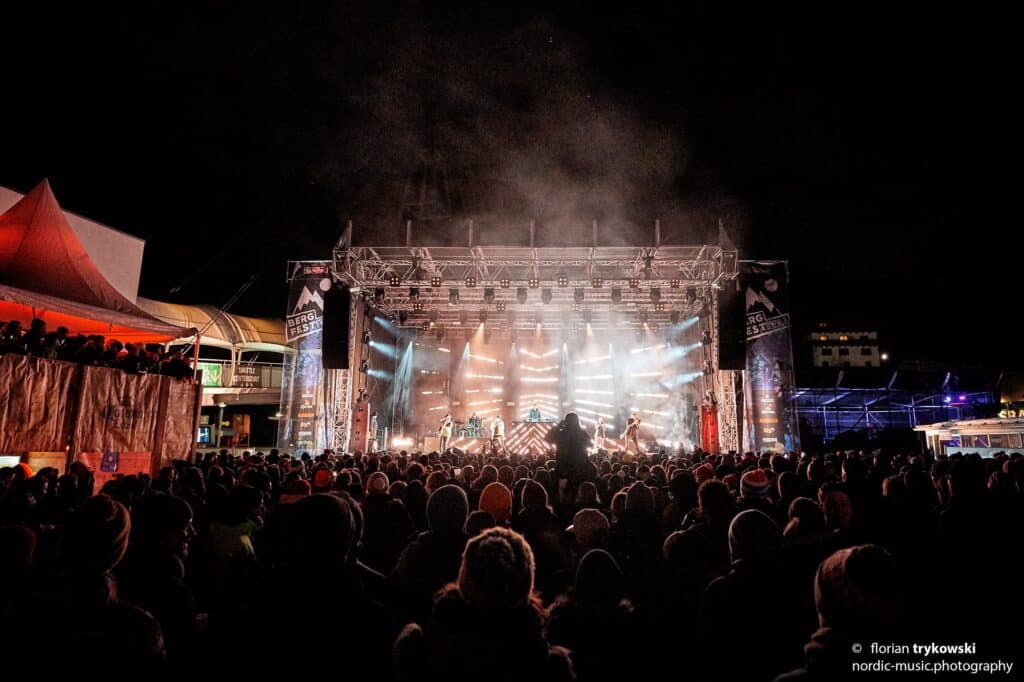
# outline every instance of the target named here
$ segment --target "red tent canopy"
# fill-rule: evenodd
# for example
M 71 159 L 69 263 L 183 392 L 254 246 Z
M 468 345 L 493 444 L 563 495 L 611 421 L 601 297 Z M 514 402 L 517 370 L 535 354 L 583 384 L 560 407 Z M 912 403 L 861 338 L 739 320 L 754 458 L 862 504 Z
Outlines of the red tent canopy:
M 118 292 L 101 273 L 69 223 L 51 191 L 48 181 L 44 180 L 0 217 L 0 320 L 18 319 L 26 326 L 35 317 L 46 320 L 49 328 L 65 325 L 71 333 L 111 335 L 142 342 L 170 340 L 194 334 L 196 330 L 170 325 L 148 314 Z

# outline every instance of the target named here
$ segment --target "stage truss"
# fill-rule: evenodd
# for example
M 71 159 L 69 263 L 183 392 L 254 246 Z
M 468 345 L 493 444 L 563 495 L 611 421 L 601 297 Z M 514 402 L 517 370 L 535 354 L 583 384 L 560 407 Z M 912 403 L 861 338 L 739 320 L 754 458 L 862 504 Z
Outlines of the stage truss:
M 711 337 L 711 370 L 718 371 L 718 290 L 737 275 L 737 252 L 714 245 L 686 246 L 608 246 L 572 247 L 474 246 L 354 246 L 348 229 L 332 252 L 333 277 L 348 284 L 364 301 L 353 298 L 353 321 L 363 303 L 390 317 L 394 325 L 438 338 L 453 332 L 470 333 L 484 323 L 489 334 L 537 330 L 570 333 L 589 325 L 591 329 L 657 331 L 694 316 L 701 316 Z M 348 447 L 354 394 L 359 390 L 348 375 L 336 383 L 334 448 Z M 718 385 L 723 448 L 734 449 L 737 432 L 735 397 Z M 350 367 L 359 367 L 359 345 L 353 337 L 358 324 L 350 324 Z M 470 444 L 468 438 L 462 447 L 482 447 L 483 441 Z
M 445 331 L 477 326 L 484 320 L 497 330 L 533 330 L 539 322 L 544 329 L 568 329 L 589 323 L 593 329 L 634 327 L 665 328 L 675 320 L 702 314 L 712 315 L 713 292 L 736 275 L 736 253 L 714 245 L 633 247 L 617 246 L 546 248 L 479 246 L 470 247 L 352 246 L 342 241 L 333 252 L 334 276 L 371 296 L 377 309 L 393 315 L 399 326 L 426 331 Z

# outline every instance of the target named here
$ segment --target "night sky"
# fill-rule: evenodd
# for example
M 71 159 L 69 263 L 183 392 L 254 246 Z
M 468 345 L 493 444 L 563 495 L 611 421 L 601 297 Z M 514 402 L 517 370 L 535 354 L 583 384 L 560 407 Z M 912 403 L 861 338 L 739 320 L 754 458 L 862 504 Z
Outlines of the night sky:
M 114 8 L 91 4 L 60 12 L 36 2 L 5 8 L 0 46 L 0 183 L 23 192 L 47 176 L 64 208 L 147 239 L 141 294 L 165 300 L 222 304 L 255 274 L 255 282 L 232 310 L 244 314 L 283 315 L 286 258 L 325 258 L 349 217 L 364 244 L 393 239 L 400 233 L 403 192 L 424 159 L 444 158 L 455 222 L 474 216 L 494 244 L 510 232 L 485 227 L 536 220 L 551 244 L 597 217 L 610 234 L 648 240 L 655 217 L 679 244 L 715 239 L 719 217 L 746 258 L 790 259 L 796 327 L 807 330 L 820 320 L 877 328 L 893 357 L 1017 368 L 1018 214 L 1008 212 L 1020 171 L 1009 172 L 1014 89 L 1008 18 L 962 9 L 895 10 L 882 3 L 760 3 L 753 9 L 714 3 L 623 3 L 619 11 L 597 10 L 592 2 L 555 10 L 535 3 L 479 3 L 457 11 L 423 3 L 277 3 L 273 9 L 220 1 L 197 3 L 141 2 Z M 437 220 L 418 232 L 431 242 L 460 241 L 461 235 Z

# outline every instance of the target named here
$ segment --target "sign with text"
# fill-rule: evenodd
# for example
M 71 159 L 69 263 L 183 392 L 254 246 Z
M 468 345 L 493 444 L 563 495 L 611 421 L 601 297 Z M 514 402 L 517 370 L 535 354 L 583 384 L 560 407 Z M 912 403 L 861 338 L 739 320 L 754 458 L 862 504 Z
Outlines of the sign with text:
M 239 365 L 235 367 L 232 382 L 233 387 L 244 388 L 262 388 L 262 376 L 257 366 L 249 365 Z
M 794 381 L 788 293 L 788 269 L 785 261 L 767 262 L 744 262 L 740 264 L 739 279 L 745 306 L 747 358 L 744 404 L 744 449 L 751 450 L 780 452 L 800 450 L 797 415 L 792 398 Z

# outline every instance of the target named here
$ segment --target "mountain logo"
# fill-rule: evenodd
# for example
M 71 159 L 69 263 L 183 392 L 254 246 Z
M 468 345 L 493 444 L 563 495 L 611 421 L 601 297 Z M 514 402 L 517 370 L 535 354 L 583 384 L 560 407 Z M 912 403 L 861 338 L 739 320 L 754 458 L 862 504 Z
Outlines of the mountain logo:
M 313 303 L 323 312 L 324 303 L 322 298 L 318 292 L 312 290 L 308 287 L 304 286 L 292 313 L 293 315 L 299 313 Z

